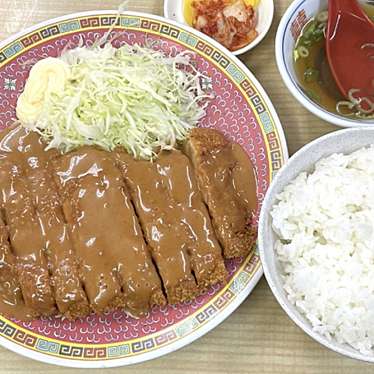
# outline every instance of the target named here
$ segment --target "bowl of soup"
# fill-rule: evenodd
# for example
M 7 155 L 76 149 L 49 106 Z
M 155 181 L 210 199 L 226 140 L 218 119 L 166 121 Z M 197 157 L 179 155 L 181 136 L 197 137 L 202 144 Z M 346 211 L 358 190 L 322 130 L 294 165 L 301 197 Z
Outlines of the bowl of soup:
M 357 105 L 352 105 L 356 102 L 354 97 L 344 97 L 339 90 L 331 72 L 326 53 L 326 32 L 328 16 L 327 8 L 328 0 L 295 0 L 286 11 L 279 25 L 276 37 L 276 57 L 278 68 L 285 84 L 292 94 L 306 109 L 326 121 L 342 127 L 364 127 L 374 123 L 374 102 L 372 111 Z M 374 21 L 374 3 L 369 1 L 359 0 L 360 5 L 369 18 Z

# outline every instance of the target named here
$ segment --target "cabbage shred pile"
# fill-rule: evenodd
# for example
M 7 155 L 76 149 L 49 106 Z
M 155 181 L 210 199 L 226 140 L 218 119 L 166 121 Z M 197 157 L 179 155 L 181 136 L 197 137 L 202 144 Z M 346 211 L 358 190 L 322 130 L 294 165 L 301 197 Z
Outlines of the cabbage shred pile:
M 191 54 L 183 52 L 173 57 L 166 56 L 161 52 L 145 47 L 124 45 L 115 49 L 109 42 L 103 46 L 79 47 L 64 52 L 60 58 L 70 66 L 71 74 L 65 85 L 64 92 L 58 95 L 52 94 L 46 98 L 42 113 L 34 127 L 49 144 L 48 148 L 58 148 L 65 152 L 82 145 L 97 145 L 109 151 L 121 145 L 136 158 L 151 159 L 162 149 L 171 149 L 180 141 L 184 140 L 188 132 L 204 116 L 208 95 L 201 89 L 200 81 L 202 76 L 191 64 Z

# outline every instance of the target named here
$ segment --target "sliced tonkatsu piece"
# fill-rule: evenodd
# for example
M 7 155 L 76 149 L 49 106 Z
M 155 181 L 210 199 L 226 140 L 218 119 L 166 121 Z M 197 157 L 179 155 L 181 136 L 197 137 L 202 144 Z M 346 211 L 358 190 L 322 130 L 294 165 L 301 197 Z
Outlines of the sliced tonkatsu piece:
M 9 243 L 9 234 L 8 229 L 5 225 L 1 217 L 0 218 L 0 313 L 8 317 L 16 318 L 22 320 L 27 320 L 32 319 L 37 316 L 33 310 L 27 307 L 24 302 L 16 270 L 16 260 L 11 250 Z
M 162 279 L 169 303 L 173 304 L 191 299 L 197 295 L 198 289 L 192 272 L 190 259 L 187 248 L 185 230 L 177 221 L 178 211 L 174 211 L 172 202 L 168 197 L 164 178 L 158 170 L 157 165 L 148 161 L 136 160 L 125 152 L 117 151 L 117 158 L 130 195 L 147 241 L 151 249 L 152 255 Z
M 45 258 L 43 236 L 27 185 L 24 169 L 24 160 L 20 150 L 26 133 L 24 129 L 18 126 L 12 126 L 2 132 L 0 142 L 0 191 L 1 197 L 0 204 L 7 229 L 11 251 L 14 256 L 14 265 L 25 306 L 30 310 L 26 313 L 35 317 L 42 315 L 53 315 L 56 311 L 55 302 L 48 269 L 48 264 Z
M 123 297 L 119 283 L 112 262 L 108 257 L 108 249 L 103 241 L 100 223 L 100 214 L 103 209 L 103 205 L 99 198 L 101 194 L 102 187 L 97 175 L 96 164 L 92 164 L 92 170 L 81 171 L 77 170 L 82 155 L 71 153 L 53 160 L 54 174 L 63 208 L 64 215 L 69 227 L 69 231 L 80 265 L 81 277 L 91 308 L 98 313 L 124 306 Z
M 253 168 L 248 157 L 239 145 L 226 140 L 224 136 L 216 130 L 210 129 L 196 128 L 191 131 L 185 147 L 186 152 L 192 161 L 199 188 L 212 218 L 213 227 L 220 242 L 224 249 L 224 257 L 231 258 L 248 255 L 256 238 L 256 230 L 252 221 L 257 206 L 256 189 L 256 180 Z
M 85 316 L 90 312 L 86 296 L 79 280 L 78 271 L 74 255 L 58 198 L 56 186 L 47 167 L 47 160 L 52 156 L 52 152 L 44 152 L 44 146 L 41 142 L 39 135 L 21 127 L 7 129 L 3 134 L 2 149 L 9 156 L 16 157 L 18 163 L 22 168 L 24 175 L 25 185 L 29 192 L 32 206 L 35 210 L 43 237 L 43 243 L 44 255 L 47 259 L 50 276 L 51 285 L 59 312 L 72 319 Z
M 29 160 L 25 167 L 26 174 L 28 185 L 43 233 L 47 258 L 50 266 L 51 276 L 56 302 L 59 312 L 69 319 L 74 319 L 88 315 L 90 310 L 87 298 L 82 286 L 79 276 L 78 266 L 73 246 L 64 218 L 55 182 L 52 175 L 53 170 L 49 170 L 49 160 L 57 155 L 57 151 L 45 151 L 45 146 L 41 141 L 40 137 L 35 132 L 30 132 L 23 140 L 22 146 L 24 151 L 25 159 Z
M 175 205 L 173 212 L 179 211 L 179 217 L 175 217 L 176 221 L 175 224 L 181 224 L 185 231 L 186 237 L 185 245 L 191 261 L 191 267 L 193 271 L 200 289 L 204 289 L 219 282 L 224 282 L 226 278 L 227 274 L 222 256 L 222 251 L 214 233 L 209 215 L 197 185 L 190 160 L 184 154 L 176 150 L 161 153 L 155 162 L 159 174 L 164 180 L 168 194 L 167 198 Z
M 14 153 L 5 157 L 1 153 L 0 168 L 0 189 L 2 201 L 2 206 L 4 210 L 6 222 L 9 228 L 10 240 L 13 252 L 16 257 L 16 269 L 24 300 L 26 305 L 35 311 L 35 315 L 51 315 L 56 312 L 55 301 L 49 275 L 47 262 L 44 253 L 44 240 L 43 235 L 36 212 L 33 206 L 31 197 L 25 180 L 25 176 L 20 165 L 22 163 Z
M 147 248 L 136 216 L 126 191 L 121 174 L 108 152 L 98 150 L 92 147 L 86 147 L 58 158 L 53 162 L 56 172 L 56 177 L 64 202 L 64 209 L 65 215 L 71 225 L 72 235 L 77 252 L 82 262 L 84 284 L 92 306 L 97 311 L 119 307 L 125 307 L 131 314 L 139 315 L 149 310 L 151 306 L 157 304 L 161 305 L 165 304 L 160 281 Z

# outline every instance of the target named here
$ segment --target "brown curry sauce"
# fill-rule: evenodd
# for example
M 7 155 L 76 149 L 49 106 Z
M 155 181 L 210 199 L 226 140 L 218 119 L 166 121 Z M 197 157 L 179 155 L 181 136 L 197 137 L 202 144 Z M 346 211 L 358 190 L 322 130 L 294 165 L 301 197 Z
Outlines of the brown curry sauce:
M 123 308 L 135 317 L 142 315 L 151 309 L 153 305 L 164 305 L 167 297 L 168 303 L 176 303 L 191 299 L 212 285 L 227 281 L 224 259 L 249 254 L 252 245 L 254 226 L 249 222 L 256 209 L 256 180 L 248 158 L 240 146 L 224 141 L 221 149 L 215 144 L 207 144 L 209 157 L 204 172 L 194 154 L 188 157 L 179 151 L 163 151 L 155 162 L 137 161 L 124 152 L 105 152 L 89 146 L 61 156 L 57 151 L 44 151 L 44 145 L 36 134 L 18 127 L 6 130 L 0 142 L 0 179 L 2 219 L 0 225 L 0 313 L 9 317 L 26 320 L 48 315 L 61 314 L 71 319 L 83 317 L 92 311 L 99 313 L 117 308 Z M 202 186 L 203 173 L 208 177 Z M 197 128 L 193 136 L 201 135 Z M 218 136 L 216 131 L 208 136 Z

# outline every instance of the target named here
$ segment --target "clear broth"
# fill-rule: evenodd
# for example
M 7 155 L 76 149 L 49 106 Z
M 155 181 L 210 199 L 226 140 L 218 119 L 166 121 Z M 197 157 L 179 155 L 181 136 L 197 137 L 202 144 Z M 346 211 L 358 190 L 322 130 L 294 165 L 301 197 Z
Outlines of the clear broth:
M 337 103 L 342 100 L 346 100 L 339 91 L 330 70 L 325 51 L 325 38 L 324 38 L 308 47 L 309 55 L 306 57 L 300 57 L 294 60 L 294 66 L 297 79 L 304 92 L 308 95 L 308 97 L 328 111 L 337 114 L 336 107 Z M 374 21 L 374 5 L 364 4 L 362 7 L 367 15 Z M 305 74 L 308 70 L 318 71 L 318 78 L 311 81 L 306 79 Z

